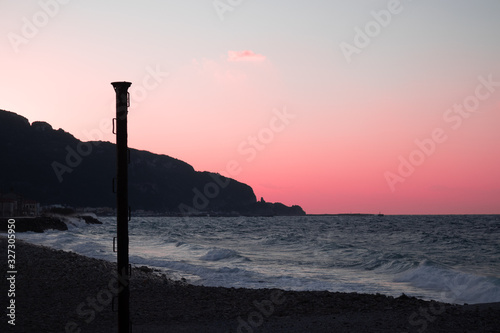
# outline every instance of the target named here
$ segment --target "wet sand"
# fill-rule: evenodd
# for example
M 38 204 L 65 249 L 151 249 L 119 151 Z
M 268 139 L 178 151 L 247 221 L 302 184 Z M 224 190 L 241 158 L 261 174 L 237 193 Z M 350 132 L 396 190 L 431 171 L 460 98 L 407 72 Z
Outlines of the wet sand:
M 133 332 L 400 332 L 500 332 L 500 303 L 461 306 L 420 300 L 403 296 L 397 298 L 353 293 L 335 293 L 323 291 L 307 292 L 286 291 L 275 289 L 254 289 L 193 286 L 181 281 L 173 281 L 144 266 L 134 268 L 130 282 L 131 304 L 130 309 Z M 0 302 L 4 310 L 0 325 L 0 332 L 117 332 L 117 313 L 112 311 L 112 298 L 116 290 L 115 263 L 85 257 L 74 253 L 51 249 L 16 240 L 15 308 L 15 326 L 8 324 L 8 303 L 12 298 L 8 297 L 10 282 L 4 277 L 0 284 Z M 0 235 L 0 252 L 3 256 L 2 269 L 7 272 L 7 239 Z

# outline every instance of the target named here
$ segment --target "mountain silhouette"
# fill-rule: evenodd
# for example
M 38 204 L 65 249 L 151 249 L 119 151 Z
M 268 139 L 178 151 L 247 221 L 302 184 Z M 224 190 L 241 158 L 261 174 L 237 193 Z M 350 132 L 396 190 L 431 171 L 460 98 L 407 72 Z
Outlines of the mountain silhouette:
M 113 179 L 116 173 L 116 148 L 114 143 L 99 141 L 83 142 L 61 129 L 54 130 L 50 124 L 39 120 L 31 123 L 24 117 L 12 112 L 0 110 L 0 150 L 2 158 L 0 165 L 0 193 L 6 193 L 12 190 L 26 197 L 39 201 L 42 205 L 57 204 L 79 207 L 115 207 L 116 199 L 113 189 Z M 133 210 L 143 210 L 182 215 L 203 214 L 287 215 L 305 215 L 304 211 L 298 206 L 257 202 L 252 187 L 216 173 L 195 171 L 191 165 L 172 157 L 130 148 L 129 181 L 129 202 Z

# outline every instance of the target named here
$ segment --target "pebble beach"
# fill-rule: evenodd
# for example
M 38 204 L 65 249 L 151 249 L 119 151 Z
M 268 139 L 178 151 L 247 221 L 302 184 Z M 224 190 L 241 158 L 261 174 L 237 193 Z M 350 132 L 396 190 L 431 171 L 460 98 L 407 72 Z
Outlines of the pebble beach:
M 182 281 L 176 281 L 145 266 L 133 268 L 130 284 L 130 316 L 133 332 L 500 332 L 500 303 L 465 305 L 456 305 L 422 300 L 402 295 L 398 297 L 352 293 L 339 293 L 323 291 L 288 291 L 276 289 L 252 289 L 194 286 Z M 70 252 L 61 251 L 16 240 L 16 254 L 15 297 L 8 296 L 11 281 L 5 277 L 0 284 L 0 298 L 4 313 L 0 326 L 0 332 L 117 332 L 117 312 L 113 311 L 116 277 L 116 263 L 86 257 Z M 0 249 L 5 255 L 4 272 L 7 272 L 7 238 L 0 235 Z M 9 319 L 9 302 L 15 299 L 15 320 Z

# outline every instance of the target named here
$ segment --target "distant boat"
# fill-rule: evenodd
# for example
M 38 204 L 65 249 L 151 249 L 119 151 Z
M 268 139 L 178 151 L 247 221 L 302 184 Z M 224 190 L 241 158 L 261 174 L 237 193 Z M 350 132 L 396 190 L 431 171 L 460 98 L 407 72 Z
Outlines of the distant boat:
M 385 215 L 379 212 L 379 213 L 376 215 L 381 217 Z

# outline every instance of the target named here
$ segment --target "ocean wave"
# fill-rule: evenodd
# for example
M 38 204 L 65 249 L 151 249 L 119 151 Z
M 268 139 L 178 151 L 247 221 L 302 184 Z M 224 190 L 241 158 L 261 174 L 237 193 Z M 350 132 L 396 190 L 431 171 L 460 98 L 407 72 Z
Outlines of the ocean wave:
M 401 259 L 395 259 L 393 260 L 384 258 L 384 259 L 379 258 L 375 258 L 366 262 L 361 265 L 365 270 L 371 270 L 383 273 L 395 274 L 399 273 L 404 272 L 418 265 L 418 263 L 411 262 L 407 260 Z
M 251 260 L 241 255 L 236 251 L 230 249 L 220 248 L 214 248 L 210 250 L 205 254 L 199 258 L 200 260 L 209 261 L 218 261 L 222 260 L 235 258 L 242 259 L 245 261 L 249 261 Z
M 481 303 L 500 302 L 500 279 L 498 278 L 477 275 L 460 271 L 431 261 L 426 260 L 417 267 L 408 270 L 400 274 L 394 281 L 408 283 L 416 287 L 439 292 L 441 300 L 446 302 L 458 304 L 467 303 L 472 304 Z
M 298 290 L 323 290 L 353 292 L 379 293 L 397 296 L 402 294 L 453 303 L 500 302 L 500 277 L 498 269 L 498 223 L 480 224 L 481 219 L 464 220 L 450 228 L 447 217 L 438 217 L 442 223 L 432 223 L 421 217 L 393 217 L 387 216 L 376 224 L 364 219 L 337 220 L 326 217 L 305 225 L 304 221 L 280 217 L 256 219 L 238 226 L 238 219 L 190 219 L 189 223 L 171 218 L 148 218 L 130 222 L 130 263 L 157 267 L 174 278 L 186 278 L 189 282 L 212 286 L 263 288 L 278 288 Z M 48 230 L 43 233 L 18 233 L 15 237 L 39 244 L 116 262 L 116 255 L 113 251 L 113 239 L 116 235 L 116 217 L 101 217 L 102 225 L 87 225 L 73 220 L 69 230 L 63 232 Z M 458 246 L 464 238 L 468 239 L 466 249 Z
M 83 218 L 70 216 L 60 216 L 61 220 L 66 224 L 69 230 L 82 228 L 86 226 L 87 224 L 85 220 Z
M 144 258 L 140 256 L 130 256 L 130 262 L 134 265 L 145 265 L 157 268 L 161 270 L 171 277 L 176 278 L 184 278 L 190 283 L 199 285 L 212 286 L 241 287 L 248 286 L 249 282 L 253 280 L 256 273 L 248 270 L 232 267 L 222 266 L 224 267 L 210 267 L 182 261 L 177 261 L 157 259 Z

